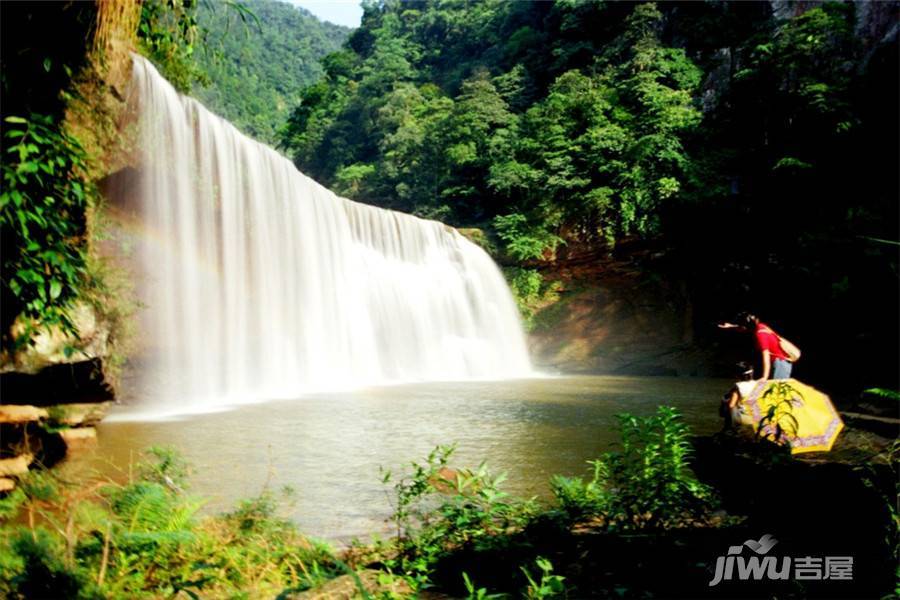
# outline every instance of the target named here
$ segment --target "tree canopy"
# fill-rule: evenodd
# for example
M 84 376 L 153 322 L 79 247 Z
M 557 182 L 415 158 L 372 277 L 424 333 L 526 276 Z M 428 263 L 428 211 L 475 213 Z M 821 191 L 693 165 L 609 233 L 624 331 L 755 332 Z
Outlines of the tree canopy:
M 341 50 L 325 57 L 323 78 L 305 89 L 280 139 L 299 167 L 338 191 L 362 201 L 464 224 L 491 221 L 519 256 L 540 256 L 561 241 L 608 245 L 627 236 L 656 236 L 668 217 L 687 205 L 759 193 L 780 203 L 783 195 L 811 185 L 833 189 L 834 157 L 845 158 L 846 143 L 859 143 L 865 100 L 852 92 L 865 76 L 858 41 L 853 37 L 854 6 L 828 3 L 786 20 L 778 20 L 765 3 L 608 3 L 599 1 L 536 3 L 387 1 L 366 4 L 363 21 Z
M 654 4 L 642 4 L 622 15 L 621 27 L 609 27 L 604 16 L 611 11 L 602 2 L 514 3 L 491 1 L 474 4 L 448 1 L 367 4 L 362 27 L 351 36 L 343 50 L 325 58 L 325 77 L 305 91 L 283 134 L 282 144 L 292 152 L 299 167 L 344 193 L 366 201 L 460 224 L 492 219 L 511 252 L 521 258 L 539 257 L 564 239 L 611 242 L 616 236 L 656 231 L 659 205 L 682 192 L 691 165 L 682 138 L 700 123 L 701 114 L 693 99 L 703 74 L 682 49 L 670 47 L 662 41 L 663 15 Z
M 888 34 L 897 8 L 828 2 L 812 6 L 791 4 L 775 12 L 768 2 L 618 2 L 584 1 L 528 2 L 436 0 L 367 2 L 362 23 L 340 50 L 323 58 L 324 76 L 303 91 L 280 138 L 300 169 L 355 200 L 486 230 L 500 243 L 506 260 L 534 268 L 561 258 L 612 252 L 624 242 L 653 243 L 669 249 L 665 277 L 681 277 L 696 302 L 696 314 L 710 316 L 748 306 L 786 321 L 806 322 L 808 340 L 829 343 L 814 324 L 851 310 L 856 323 L 832 326 L 858 349 L 883 338 L 885 322 L 896 332 L 898 247 L 897 41 Z M 809 315 L 809 297 L 818 297 L 817 317 Z
M 245 133 L 268 144 L 276 144 L 278 130 L 300 98 L 300 91 L 317 80 L 324 73 L 320 61 L 326 55 L 338 49 L 348 36 L 350 29 L 319 20 L 306 10 L 273 0 L 242 0 L 239 10 L 221 3 L 200 3 L 195 20 L 205 33 L 206 41 L 203 49 L 197 49 L 197 67 L 203 75 L 199 83 L 194 84 L 192 93 L 212 110 L 230 121 Z

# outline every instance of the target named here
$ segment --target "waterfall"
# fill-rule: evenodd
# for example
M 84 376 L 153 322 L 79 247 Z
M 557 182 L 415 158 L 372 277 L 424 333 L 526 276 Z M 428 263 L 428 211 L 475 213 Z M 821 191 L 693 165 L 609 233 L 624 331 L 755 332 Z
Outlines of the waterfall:
M 133 100 L 137 111 L 140 170 L 137 201 L 142 235 L 137 250 L 142 311 L 140 343 L 152 356 L 138 375 L 143 394 L 189 409 L 211 408 L 247 399 L 292 398 L 303 392 L 399 382 L 508 378 L 529 375 L 530 366 L 517 309 L 499 269 L 483 250 L 448 225 L 343 199 L 301 173 L 278 152 L 247 137 L 193 99 L 179 95 L 146 59 L 134 56 Z

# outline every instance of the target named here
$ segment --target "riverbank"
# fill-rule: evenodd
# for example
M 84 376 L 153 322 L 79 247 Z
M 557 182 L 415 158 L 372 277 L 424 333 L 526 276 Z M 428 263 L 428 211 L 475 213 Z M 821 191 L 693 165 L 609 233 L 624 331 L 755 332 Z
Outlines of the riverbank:
M 897 543 L 896 486 L 898 467 L 895 441 L 848 426 L 830 453 L 796 457 L 747 437 L 726 433 L 689 438 L 676 421 L 660 413 L 623 426 L 629 440 L 616 452 L 599 457 L 608 475 L 552 479 L 550 500 L 538 502 L 505 495 L 502 480 L 485 467 L 458 467 L 449 449 L 437 448 L 425 461 L 385 478 L 385 490 L 393 498 L 392 534 L 381 541 L 365 541 L 340 552 L 307 538 L 284 516 L 279 501 L 292 497 L 269 488 L 223 513 L 203 518 L 196 512 L 204 501 L 186 493 L 188 469 L 175 453 L 155 449 L 135 464 L 125 483 L 96 480 L 67 485 L 47 473 L 27 476 L 17 494 L 2 501 L 5 535 L 0 557 L 9 568 L 1 589 L 11 598 L 44 593 L 87 593 L 114 598 L 143 593 L 171 595 L 192 592 L 204 597 L 225 597 L 241 591 L 255 597 L 361 597 L 360 585 L 378 597 L 479 597 L 479 590 L 516 597 L 855 597 L 881 597 L 893 590 Z M 757 540 L 768 534 L 778 540 L 770 557 L 853 557 L 852 580 L 739 581 L 736 574 L 714 586 L 718 559 L 746 540 Z M 693 447 L 691 460 L 672 449 Z M 645 456 L 654 460 L 634 462 L 630 458 Z
M 568 521 L 552 506 L 525 527 L 487 549 L 465 548 L 441 560 L 432 577 L 438 588 L 427 596 L 435 598 L 465 597 L 468 593 L 460 572 L 489 592 L 531 597 L 557 597 L 551 593 L 541 596 L 532 589 L 522 567 L 540 582 L 539 559 L 546 559 L 553 568 L 544 579 L 560 578 L 569 597 L 804 598 L 880 598 L 891 594 L 896 582 L 894 569 L 898 549 L 896 501 L 897 497 L 898 455 L 896 441 L 848 426 L 831 453 L 796 457 L 746 436 L 728 433 L 693 438 L 694 456 L 691 465 L 699 480 L 714 490 L 719 504 L 705 519 L 675 527 L 633 529 L 612 527 L 603 515 Z M 846 580 L 822 570 L 820 578 L 800 579 L 792 569 L 786 580 L 739 580 L 739 572 L 715 584 L 718 559 L 746 540 L 757 540 L 767 534 L 779 540 L 770 554 L 781 564 L 784 557 L 817 559 L 823 569 L 825 557 L 850 557 L 852 572 Z M 363 560 L 352 564 L 368 568 L 385 566 Z

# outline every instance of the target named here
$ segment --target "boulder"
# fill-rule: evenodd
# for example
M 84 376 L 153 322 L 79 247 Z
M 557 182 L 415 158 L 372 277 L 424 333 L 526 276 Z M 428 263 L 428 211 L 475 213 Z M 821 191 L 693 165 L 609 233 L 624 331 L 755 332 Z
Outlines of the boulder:
M 103 419 L 113 403 L 109 401 L 98 403 L 79 403 L 62 405 L 51 407 L 50 411 L 53 415 L 56 422 L 72 427 L 93 426 L 99 423 Z
M 97 442 L 96 429 L 92 427 L 76 427 L 78 428 L 63 429 L 58 432 L 66 446 L 67 450 L 70 451 L 92 446 Z
M 29 469 L 29 465 L 33 462 L 34 458 L 33 454 L 25 454 L 12 458 L 0 459 L 0 477 L 20 475 L 27 473 Z
M 23 424 L 25 423 L 39 421 L 48 417 L 48 410 L 29 405 L 0 405 L 0 423 L 11 424 Z
M 92 306 L 84 302 L 76 302 L 69 312 L 69 316 L 78 334 L 77 339 L 58 326 L 38 327 L 30 343 L 24 345 L 11 356 L 5 356 L 3 369 L 33 373 L 48 365 L 65 365 L 108 355 L 109 326 L 103 320 Z M 12 336 L 22 336 L 29 327 L 35 327 L 35 323 L 20 316 L 11 327 Z

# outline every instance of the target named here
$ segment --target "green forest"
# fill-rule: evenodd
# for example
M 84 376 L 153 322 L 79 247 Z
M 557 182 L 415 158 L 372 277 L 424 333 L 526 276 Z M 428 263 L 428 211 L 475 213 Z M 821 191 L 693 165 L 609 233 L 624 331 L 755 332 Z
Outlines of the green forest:
M 306 11 L 280 2 L 251 0 L 241 3 L 247 12 L 237 13 L 220 4 L 200 4 L 197 13 L 197 24 L 205 29 L 206 45 L 198 54 L 197 61 L 203 76 L 193 86 L 192 94 L 212 110 L 255 139 L 273 145 L 278 141 L 277 133 L 286 121 L 290 111 L 299 102 L 301 89 L 315 82 L 324 72 L 320 61 L 325 55 L 338 50 L 349 34 L 348 29 L 319 20 Z
M 896 44 L 880 46 L 859 34 L 859 5 L 834 2 L 776 16 L 767 2 L 402 2 L 367 3 L 362 23 L 340 50 L 323 58 L 325 76 L 304 90 L 280 142 L 301 170 L 350 198 L 460 225 L 482 227 L 505 263 L 528 269 L 510 271 L 518 293 L 537 295 L 558 262 L 585 256 L 627 255 L 629 245 L 650 243 L 666 251 L 659 275 L 685 279 L 697 316 L 708 323 L 747 306 L 788 324 L 809 343 L 826 345 L 836 338 L 854 354 L 871 345 L 895 349 L 867 364 L 853 365 L 851 377 L 863 379 L 896 363 L 897 326 L 898 218 L 897 88 L 883 85 L 897 73 Z M 841 369 L 837 363 L 815 365 L 825 373 Z M 852 322 L 834 318 L 853 312 Z
M 853 35 L 854 6 L 830 3 L 780 24 L 761 3 L 638 4 L 594 2 L 526 3 L 390 2 L 368 5 L 361 29 L 354 32 L 343 50 L 324 59 L 326 76 L 305 91 L 281 139 L 299 167 L 338 190 L 361 200 L 464 224 L 492 220 L 505 239 L 532 241 L 510 247 L 518 258 L 539 258 L 562 242 L 611 245 L 629 235 L 650 236 L 664 231 L 678 209 L 731 197 L 786 198 L 811 182 L 821 182 L 804 197 L 835 189 L 828 159 L 837 149 L 863 145 L 873 100 L 860 93 L 867 73 L 858 73 L 862 51 Z M 877 194 L 869 212 L 879 207 Z

